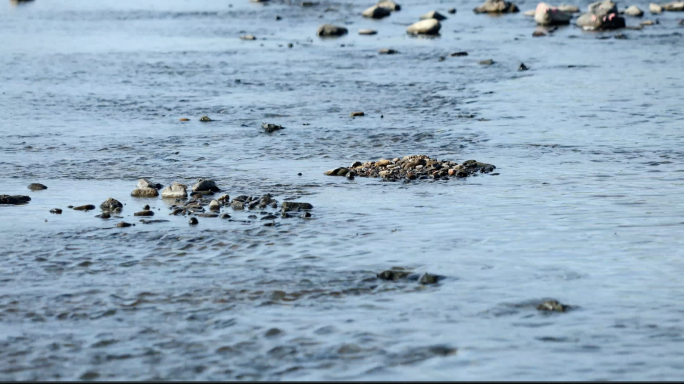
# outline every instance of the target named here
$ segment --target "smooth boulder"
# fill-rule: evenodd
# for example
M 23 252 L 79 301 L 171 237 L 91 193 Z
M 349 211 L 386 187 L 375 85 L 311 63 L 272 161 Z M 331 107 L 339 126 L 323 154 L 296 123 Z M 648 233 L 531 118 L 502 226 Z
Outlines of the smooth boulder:
M 38 183 L 33 183 L 29 185 L 28 184 L 28 189 L 32 190 L 33 191 L 44 190 L 48 188 L 48 187 L 42 184 Z
M 213 180 L 207 180 L 199 178 L 197 182 L 192 188 L 193 192 L 219 192 L 222 191 L 218 188 Z
M 488 0 L 482 5 L 472 10 L 476 13 L 514 13 L 519 12 L 518 7 L 514 4 L 510 2 L 503 0 Z
M 377 34 L 377 31 L 370 29 L 362 29 L 360 30 L 359 31 L 359 35 L 373 35 Z
M 145 188 L 161 189 L 163 187 L 162 185 L 158 183 L 154 183 L 148 180 L 148 179 L 143 178 L 138 180 L 137 187 L 138 188 L 140 189 Z
M 653 3 L 652 2 L 649 6 L 649 11 L 653 14 L 659 14 L 663 12 L 663 7 L 657 4 Z
M 538 4 L 535 13 L 535 20 L 537 24 L 542 25 L 562 25 L 569 24 L 572 17 L 572 14 L 561 11 L 556 7 L 549 6 L 548 4 L 542 2 Z
M 310 210 L 314 208 L 313 207 L 312 205 L 308 203 L 298 202 L 283 202 L 281 208 L 283 212 L 294 211 L 306 210 Z
M 325 37 L 336 36 L 340 36 L 344 35 L 348 33 L 347 29 L 343 27 L 336 26 L 329 24 L 325 24 L 318 27 L 317 34 L 319 36 Z
M 161 194 L 163 198 L 187 198 L 187 186 L 176 182 L 174 182 L 169 186 L 164 189 Z
M 635 17 L 642 17 L 644 13 L 643 11 L 636 6 L 633 5 L 629 7 L 624 11 L 624 14 Z
M 420 19 L 421 20 L 434 19 L 441 21 L 447 19 L 447 17 L 443 16 L 443 15 L 436 11 L 431 11 L 426 14 L 421 16 Z
M 377 19 L 381 19 L 390 15 L 391 14 L 391 10 L 387 8 L 382 7 L 378 5 L 373 5 L 375 6 L 370 7 L 363 12 L 362 15 L 363 17 Z
M 560 11 L 568 13 L 579 13 L 580 11 L 579 7 L 572 5 L 562 4 L 557 7 Z
M 662 5 L 662 8 L 667 11 L 681 12 L 684 11 L 684 1 L 675 1 L 677 2 L 673 2 L 666 4 Z
M 103 202 L 100 206 L 101 210 L 106 211 L 119 211 L 123 208 L 123 204 L 117 200 L 112 198 L 109 198 Z
M 578 19 L 576 24 L 586 30 L 608 30 L 621 28 L 625 28 L 625 19 L 618 15 L 617 7 L 615 3 L 609 0 L 606 0 L 593 3 L 588 6 L 588 13 L 583 13 Z
M 440 29 L 441 29 L 441 25 L 439 21 L 435 19 L 426 19 L 418 22 L 411 25 L 407 28 L 407 33 L 414 35 L 434 35 L 438 34 Z

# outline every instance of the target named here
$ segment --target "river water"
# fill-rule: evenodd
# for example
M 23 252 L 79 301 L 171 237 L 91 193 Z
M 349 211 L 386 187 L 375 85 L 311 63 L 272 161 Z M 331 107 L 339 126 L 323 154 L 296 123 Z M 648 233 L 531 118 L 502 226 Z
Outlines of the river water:
M 660 23 L 639 31 L 586 33 L 572 25 L 533 39 L 534 21 L 521 13 L 496 17 L 473 14 L 477 1 L 402 0 L 402 10 L 380 21 L 359 17 L 372 2 L 327 2 L 304 8 L 297 3 L 202 0 L 38 0 L 26 4 L 0 3 L 0 174 L 1 194 L 30 195 L 29 205 L 0 207 L 0 379 L 368 380 L 678 380 L 684 373 L 684 149 L 681 64 L 684 57 L 682 13 L 643 16 Z M 278 226 L 266 227 L 249 212 L 231 212 L 233 221 L 199 217 L 199 226 L 189 226 L 187 217 L 168 216 L 168 201 L 129 197 L 140 176 L 167 185 L 176 180 L 190 185 L 199 177 L 214 179 L 230 196 L 271 194 L 278 199 L 313 203 L 312 218 L 277 219 Z M 497 165 L 495 173 L 460 179 L 398 183 L 324 176 L 323 171 L 352 163 L 414 154 L 460 162 L 471 159 Z M 110 196 L 124 202 L 123 219 L 137 226 L 112 229 L 118 219 L 103 220 L 66 206 L 100 203 Z M 404 28 L 432 9 L 447 15 L 439 38 L 411 38 Z M 377 280 L 376 273 L 393 267 L 445 276 L 435 285 Z M 350 34 L 336 39 L 318 39 L 315 29 L 326 22 L 347 26 Z M 545 313 L 534 308 L 543 299 L 554 299 L 574 307 L 567 313 Z M 147 203 L 164 222 L 145 225 L 132 215 Z M 260 130 L 260 123 L 282 124 L 286 129 L 269 135 Z M 38 181 L 49 188 L 35 193 L 25 186 Z M 380 48 L 396 48 L 398 55 L 378 55 Z M 362 28 L 378 29 L 376 36 L 359 36 Z M 529 1 L 518 3 L 522 12 L 537 6 Z M 239 39 L 244 33 L 257 36 L 253 42 Z M 366 117 L 349 118 L 353 111 L 365 111 Z M 51 208 L 64 208 L 62 216 L 48 213 Z M 468 57 L 450 57 L 456 51 L 468 51 Z M 626 17 L 630 27 L 642 20 Z M 198 122 L 206 114 L 215 122 Z M 523 61 L 531 70 L 516 70 Z M 493 58 L 491 67 L 477 64 Z

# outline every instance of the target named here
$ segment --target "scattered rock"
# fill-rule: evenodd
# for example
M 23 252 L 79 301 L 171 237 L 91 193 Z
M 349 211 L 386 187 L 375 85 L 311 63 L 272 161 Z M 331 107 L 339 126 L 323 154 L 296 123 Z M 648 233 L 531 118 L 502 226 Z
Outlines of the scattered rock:
M 450 14 L 454 14 L 458 11 L 454 8 L 451 8 L 446 11 Z
M 262 128 L 268 133 L 272 133 L 279 130 L 284 129 L 284 127 L 274 124 L 262 123 Z
M 192 217 L 189 221 L 189 225 L 196 225 L 198 224 L 198 220 L 196 218 Z
M 548 300 L 550 301 L 545 301 L 537 306 L 537 310 L 543 311 L 556 312 L 565 312 L 571 309 L 571 307 L 567 305 L 562 304 L 555 300 Z
M 640 26 L 650 26 L 656 24 L 651 20 L 647 20 L 640 22 Z
M 281 20 L 282 18 L 281 17 L 277 15 L 275 18 L 275 20 Z
M 659 14 L 663 12 L 664 11 L 663 7 L 657 4 L 652 3 L 650 4 L 649 5 L 649 11 L 653 14 Z
M 317 34 L 319 36 L 325 37 L 328 36 L 341 36 L 347 34 L 348 32 L 346 28 L 329 24 L 325 24 L 318 27 Z
M 0 205 L 16 205 L 25 204 L 32 200 L 29 196 L 13 195 L 0 195 Z
M 282 212 L 296 211 L 305 210 L 310 210 L 314 208 L 311 204 L 302 202 L 283 202 L 282 205 Z
M 627 39 L 627 36 L 621 33 L 617 33 L 614 37 L 616 39 Z
M 220 211 L 220 205 L 218 201 L 216 200 L 212 200 L 209 204 L 209 210 L 214 211 Z
M 380 55 L 381 54 L 395 54 L 399 53 L 399 52 L 393 49 L 383 48 L 378 51 Z M 359 116 L 363 116 L 363 112 L 359 112 L 362 114 Z
M 636 6 L 633 5 L 629 7 L 624 11 L 624 14 L 635 17 L 642 17 L 644 13 L 643 11 Z
M 529 70 L 529 66 L 528 68 L 524 63 L 521 63 L 518 68 L 518 71 L 524 71 Z
M 468 53 L 464 51 L 460 51 L 462 52 L 455 52 L 450 54 L 450 56 L 454 57 L 467 56 L 468 56 Z
M 471 176 L 477 173 L 490 173 L 496 168 L 494 165 L 482 163 L 472 160 L 466 161 L 460 165 L 454 162 L 449 161 L 432 159 L 425 155 L 411 155 L 401 159 L 397 158 L 390 160 L 383 159 L 377 162 L 367 162 L 356 166 L 351 169 L 341 167 L 325 172 L 326 175 L 335 176 L 345 176 L 352 170 L 357 176 L 364 177 L 371 177 L 375 178 L 380 177 L 387 181 L 396 181 L 400 179 L 407 179 L 412 180 L 434 178 L 432 179 L 447 178 L 450 176 L 461 178 Z
M 164 189 L 161 194 L 163 198 L 187 198 L 187 186 L 176 182 L 175 182 L 169 186 Z
M 437 20 L 441 21 L 446 19 L 448 18 L 444 16 L 436 11 L 431 11 L 426 14 L 421 16 L 420 15 L 420 20 L 436 19 Z
M 407 33 L 414 35 L 437 35 L 441 29 L 441 25 L 439 21 L 431 18 L 432 19 L 423 20 L 418 22 L 411 25 L 407 29 Z
M 491 65 L 495 62 L 491 59 L 486 59 L 488 60 L 484 60 L 477 62 L 481 65 Z
M 169 222 L 169 220 L 146 220 L 142 219 L 139 221 L 143 224 L 149 224 L 160 223 Z
M 547 4 L 542 2 L 538 4 L 538 5 L 535 11 L 535 21 L 540 25 L 564 25 L 569 24 L 572 17 L 572 14 L 561 11 L 558 8 L 550 6 Z
M 217 199 L 217 201 L 220 205 L 225 206 L 230 205 L 230 199 L 229 195 L 225 194 L 227 195 L 223 195 Z
M 383 8 L 389 9 L 391 11 L 399 11 L 401 10 L 401 6 L 393 1 L 389 0 L 385 0 L 383 1 L 379 1 L 377 5 Z
M 215 218 L 219 217 L 219 215 L 215 213 L 202 213 L 197 215 L 198 217 L 209 218 Z
M 377 278 L 382 279 L 380 280 L 396 281 L 400 279 L 407 278 L 407 277 L 412 274 L 408 271 L 398 270 L 387 270 L 377 274 Z
M 134 224 L 132 224 L 124 222 L 120 222 L 116 224 L 116 227 L 123 228 L 127 227 L 134 226 Z
M 684 1 L 676 1 L 666 4 L 662 5 L 662 9 L 669 11 L 681 12 L 684 11 Z
M 28 184 L 28 189 L 32 190 L 33 191 L 44 190 L 48 188 L 48 187 L 42 184 L 38 183 L 33 183 L 29 185 Z
M 390 15 L 392 11 L 388 8 L 382 7 L 378 5 L 375 5 L 363 11 L 362 16 L 364 17 L 376 19 L 381 19 Z
M 150 210 L 145 210 L 138 212 L 134 213 L 134 216 L 144 216 L 142 217 L 154 216 L 154 212 Z
M 62 214 L 62 209 L 56 208 L 52 209 L 49 212 L 53 214 Z
M 111 214 L 108 212 L 103 212 L 102 214 L 94 216 L 103 219 L 109 219 L 111 218 Z
M 187 118 L 180 118 L 179 121 L 184 122 L 191 121 Z
M 503 0 L 486 0 L 484 4 L 474 9 L 474 13 L 514 13 L 519 12 L 518 7 L 514 4 L 510 2 Z
M 224 219 L 228 219 L 232 217 L 229 214 L 225 213 L 219 216 L 221 217 L 219 218 Z
M 106 211 L 121 211 L 123 207 L 123 204 L 117 200 L 112 198 L 109 198 L 103 202 L 100 206 L 101 210 Z
M 147 179 L 143 178 L 138 180 L 137 187 L 139 189 L 147 188 L 160 189 L 163 187 L 162 184 L 157 183 L 153 183 Z
M 158 196 L 159 194 L 158 190 L 153 188 L 137 188 L 131 192 L 131 196 L 133 197 L 148 198 L 153 198 Z
M 360 30 L 359 31 L 359 35 L 373 35 L 377 34 L 377 31 L 370 29 L 362 29 Z
M 300 6 L 305 7 L 310 7 L 315 6 L 319 4 L 318 2 L 305 1 L 301 3 Z
M 577 25 L 581 27 L 585 30 L 606 30 L 624 28 L 626 24 L 624 18 L 618 16 L 616 4 L 610 0 L 606 0 L 593 3 L 588 6 L 589 13 L 584 13 L 577 19 Z
M 238 37 L 243 40 L 256 40 L 257 38 L 255 36 L 251 35 L 245 35 Z M 210 121 L 212 120 L 208 120 L 206 121 Z
M 535 30 L 532 35 L 534 37 L 542 37 L 548 35 L 544 32 L 539 30 Z
M 83 206 L 78 206 L 73 208 L 73 210 L 83 211 L 87 211 L 96 209 L 97 208 L 93 205 L 81 205 Z
M 150 206 L 149 205 L 145 205 L 143 208 L 143 210 L 150 210 Z
M 353 112 L 349 115 L 352 117 L 358 117 L 365 116 L 364 112 L 360 112 L 361 111 L 357 112 Z

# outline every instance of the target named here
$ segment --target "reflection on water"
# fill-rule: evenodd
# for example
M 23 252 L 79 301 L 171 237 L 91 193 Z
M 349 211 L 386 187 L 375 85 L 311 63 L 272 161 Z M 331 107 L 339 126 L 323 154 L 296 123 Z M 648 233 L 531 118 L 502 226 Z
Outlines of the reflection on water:
M 660 23 L 640 30 L 624 30 L 625 40 L 611 38 L 616 32 L 586 33 L 572 25 L 533 39 L 534 21 L 519 14 L 492 18 L 469 11 L 478 4 L 402 3 L 402 10 L 378 22 L 358 16 L 370 3 L 321 2 L 311 8 L 274 0 L 266 4 L 207 0 L 190 3 L 179 1 L 41 1 L 0 4 L 0 110 L 4 111 L 0 132 L 1 194 L 25 194 L 33 198 L 27 206 L 0 206 L 0 378 L 7 380 L 46 379 L 337 379 L 522 380 L 671 379 L 681 377 L 683 216 L 684 154 L 682 147 L 681 75 L 682 31 L 675 12 L 643 17 Z M 140 176 L 167 184 L 211 177 L 231 196 L 272 194 L 277 201 L 305 201 L 314 205 L 311 218 L 276 218 L 277 226 L 265 227 L 259 213 L 224 209 L 232 219 L 200 218 L 198 226 L 188 226 L 188 217 L 167 215 L 173 202 L 129 197 Z M 323 176 L 324 171 L 356 161 L 400 157 L 415 154 L 458 162 L 473 159 L 497 165 L 496 175 L 406 184 Z M 417 39 L 406 36 L 405 27 L 430 10 L 444 12 L 455 5 L 459 12 L 444 21 L 439 39 Z M 96 219 L 99 210 L 78 213 L 68 205 L 99 204 L 110 196 L 125 204 L 121 219 Z M 445 276 L 437 284 L 423 285 L 413 279 L 380 280 L 377 273 L 395 267 Z M 350 34 L 338 39 L 317 39 L 315 29 L 325 21 L 348 27 Z M 552 298 L 575 308 L 567 313 L 537 311 L 536 304 Z M 149 203 L 159 223 L 143 224 L 133 214 Z M 286 129 L 266 135 L 261 123 L 281 124 Z M 25 187 L 37 181 L 49 189 L 32 192 Z M 363 28 L 377 29 L 377 36 L 358 36 Z M 380 48 L 393 48 L 401 54 L 378 55 Z M 137 224 L 128 228 L 112 228 L 121 220 Z M 254 42 L 238 39 L 245 33 L 258 37 Z M 365 117 L 350 118 L 353 111 L 365 111 Z M 519 3 L 523 11 L 537 4 Z M 531 70 L 516 70 L 523 61 Z M 493 58 L 491 67 L 477 64 Z M 204 114 L 216 121 L 199 122 Z M 448 56 L 466 50 L 469 56 Z

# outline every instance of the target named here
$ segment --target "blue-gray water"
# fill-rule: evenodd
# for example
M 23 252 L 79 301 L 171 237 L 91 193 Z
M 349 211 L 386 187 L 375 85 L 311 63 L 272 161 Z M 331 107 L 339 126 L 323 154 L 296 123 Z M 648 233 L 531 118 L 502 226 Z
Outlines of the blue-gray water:
M 615 32 L 587 33 L 571 25 L 542 38 L 533 38 L 534 20 L 519 13 L 500 17 L 473 14 L 477 1 L 401 1 L 402 10 L 381 21 L 363 19 L 359 14 L 373 2 L 324 2 L 312 7 L 273 1 L 267 5 L 236 1 L 37 0 L 28 4 L 0 3 L 0 194 L 24 194 L 33 198 L 26 206 L 0 206 L 0 380 L 66 379 L 317 380 L 325 379 L 450 380 L 678 380 L 684 373 L 684 149 L 681 66 L 684 50 L 682 12 L 643 16 L 661 23 L 641 30 L 624 30 L 627 39 L 614 39 Z M 230 195 L 273 193 L 275 199 L 311 202 L 313 218 L 282 219 L 278 227 L 208 218 L 191 228 L 186 217 L 167 216 L 169 202 L 129 197 L 140 176 L 167 184 L 211 177 Z M 460 162 L 470 159 L 496 164 L 499 175 L 406 184 L 323 176 L 326 170 L 354 162 L 419 154 Z M 438 286 L 376 280 L 375 273 L 397 266 L 447 276 Z M 98 211 L 76 212 L 67 205 L 99 204 L 110 196 L 126 203 L 122 216 L 136 227 L 110 229 L 119 220 L 94 218 Z M 410 38 L 404 28 L 432 9 L 447 14 L 439 39 Z M 529 304 L 550 297 L 577 308 L 567 313 L 545 314 Z M 319 39 L 315 31 L 324 21 L 347 26 L 350 34 L 338 39 Z M 166 223 L 144 225 L 131 215 L 149 203 Z M 269 136 L 260 130 L 261 122 L 282 124 L 286 129 Z M 49 187 L 34 193 L 26 186 L 37 181 Z M 379 48 L 396 48 L 398 55 L 377 55 Z M 358 36 L 362 28 L 378 29 L 377 36 Z M 522 12 L 537 6 L 529 1 L 518 3 Z M 227 211 L 238 221 L 252 214 Z M 244 33 L 256 35 L 256 41 L 239 40 Z M 352 111 L 365 111 L 366 117 L 349 118 Z M 468 57 L 449 57 L 455 51 L 468 51 Z M 642 19 L 627 17 L 627 25 L 636 26 Z M 62 216 L 49 214 L 51 208 L 64 208 Z M 199 123 L 205 114 L 218 121 Z M 521 61 L 532 69 L 516 71 Z M 477 64 L 493 58 L 492 67 Z

